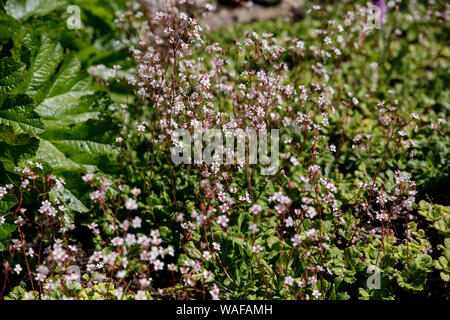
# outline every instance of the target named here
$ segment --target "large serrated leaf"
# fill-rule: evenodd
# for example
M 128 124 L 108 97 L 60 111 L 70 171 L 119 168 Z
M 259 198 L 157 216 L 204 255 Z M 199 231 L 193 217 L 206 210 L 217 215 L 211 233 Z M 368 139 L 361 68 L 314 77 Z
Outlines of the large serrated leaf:
M 99 110 L 102 106 L 103 101 L 102 94 L 82 97 L 77 104 L 73 105 L 74 109 L 68 104 L 61 107 L 55 106 L 55 115 L 46 115 L 48 104 L 44 109 L 40 107 L 37 109 L 42 111 L 46 131 L 39 135 L 42 142 L 41 147 L 36 156 L 44 161 L 47 161 L 48 155 L 52 155 L 52 167 L 57 168 L 76 168 L 80 169 L 87 166 L 102 167 L 109 162 L 107 158 L 112 154 L 113 150 L 110 143 L 114 137 L 116 126 L 109 120 L 103 119 L 99 119 Z
M 84 165 L 95 166 L 105 163 L 105 158 L 113 151 L 109 143 L 113 141 L 108 133 L 114 126 L 104 124 L 104 120 L 100 120 L 100 111 L 108 108 L 111 102 L 104 94 L 94 94 L 95 90 L 87 73 L 81 71 L 81 65 L 76 56 L 72 54 L 64 54 L 62 47 L 51 40 L 49 36 L 44 34 L 41 39 L 39 48 L 34 48 L 35 55 L 20 89 L 35 98 L 38 105 L 35 110 L 42 118 L 46 131 L 38 134 L 41 141 L 41 146 L 37 153 L 36 158 L 41 161 L 46 162 L 54 168 L 64 168 L 69 170 L 82 169 Z
M 114 140 L 118 126 L 107 115 L 113 104 L 105 93 L 96 92 L 89 75 L 84 71 L 76 55 L 65 51 L 63 47 L 46 33 L 37 36 L 32 32 L 23 31 L 19 34 L 26 50 L 20 54 L 27 57 L 27 65 L 15 62 L 12 57 L 0 60 L 0 168 L 5 172 L 13 170 L 15 166 L 24 164 L 30 157 L 50 167 L 52 171 L 60 177 L 71 179 L 70 183 L 51 195 L 58 198 L 72 211 L 85 212 L 89 209 L 79 200 L 86 194 L 79 172 L 88 171 L 105 171 L 117 169 L 110 157 L 114 151 L 111 144 Z M 30 15 L 45 11 L 41 5 L 17 1 L 9 2 L 9 13 L 18 19 L 24 19 Z M 32 14 L 32 8 L 39 9 Z
M 34 111 L 35 103 L 33 99 L 26 95 L 22 94 L 16 95 L 9 95 L 0 107 L 0 123 L 4 123 L 11 126 L 16 133 L 28 133 L 34 135 L 44 132 L 44 126 L 40 118 L 39 114 Z
M 45 98 L 52 85 L 52 79 L 60 63 L 64 57 L 63 47 L 58 43 L 51 40 L 49 36 L 44 34 L 41 39 L 41 44 L 36 55 L 32 60 L 30 67 L 25 74 L 24 81 L 21 85 L 20 91 L 28 94 L 39 103 Z
M 55 78 L 47 95 L 47 98 L 51 98 L 69 92 L 81 92 L 85 95 L 94 93 L 88 74 L 80 72 L 81 68 L 81 64 L 75 54 L 71 54 L 66 56 Z
M 86 88 L 80 91 L 71 90 L 46 99 L 38 106 L 36 110 L 44 119 L 65 122 L 69 122 L 73 123 L 87 120 L 93 118 L 98 118 L 102 105 L 106 105 L 108 102 L 103 95 L 94 95 L 94 90 L 86 84 Z
M 13 58 L 8 57 L 0 60 L 0 94 L 10 93 L 23 79 L 23 73 L 25 69 L 25 65 L 21 63 L 16 62 Z
M 31 157 L 35 154 L 39 147 L 39 139 L 24 133 L 16 135 L 12 127 L 4 124 L 0 124 L 0 162 L 4 163 L 5 169 L 12 170 L 19 161 L 28 157 Z
M 30 17 L 34 15 L 43 15 L 48 13 L 54 10 L 62 7 L 68 3 L 62 0 L 8 0 L 5 6 L 7 13 L 13 17 L 19 20 L 25 20 Z
M 110 109 L 112 102 L 105 93 L 96 92 L 89 75 L 83 71 L 77 56 L 70 53 L 64 53 L 62 47 L 44 34 L 39 41 L 35 41 L 40 47 L 30 47 L 32 54 L 30 66 L 26 73 L 25 80 L 20 86 L 19 91 L 28 94 L 36 100 L 37 106 L 34 111 L 40 116 L 45 130 L 36 134 L 40 140 L 40 145 L 33 160 L 49 165 L 58 176 L 65 178 L 77 176 L 78 180 L 72 178 L 72 183 L 52 196 L 57 197 L 70 209 L 80 212 L 86 212 L 86 208 L 80 199 L 83 195 L 80 191 L 83 183 L 78 173 L 84 171 L 104 171 L 114 166 L 110 156 L 114 152 L 111 144 L 114 140 L 117 126 L 108 118 L 104 118 L 106 110 Z

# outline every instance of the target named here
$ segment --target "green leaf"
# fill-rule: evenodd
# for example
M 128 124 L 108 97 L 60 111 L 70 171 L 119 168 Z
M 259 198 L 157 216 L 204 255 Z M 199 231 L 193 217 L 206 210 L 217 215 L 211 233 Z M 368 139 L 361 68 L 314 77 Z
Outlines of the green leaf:
M 56 97 L 60 95 L 64 95 L 70 92 L 72 94 L 76 92 L 83 95 L 86 95 L 94 93 L 94 89 L 91 84 L 88 74 L 81 72 L 81 65 L 77 57 L 73 54 L 68 54 L 65 58 L 59 69 L 58 73 L 55 77 L 55 81 L 53 82 L 47 95 L 47 99 L 50 98 Z M 67 99 L 67 97 L 63 99 Z
M 111 145 L 117 134 L 118 125 L 107 115 L 112 113 L 114 105 L 105 93 L 96 92 L 89 75 L 84 71 L 76 55 L 69 53 L 65 54 L 62 46 L 45 33 L 35 41 L 28 41 L 28 46 L 31 54 L 29 67 L 26 71 L 23 81 L 16 90 L 22 94 L 6 98 L 0 110 L 0 123 L 5 123 L 17 133 L 28 133 L 38 137 L 40 141 L 39 148 L 32 144 L 35 148 L 24 154 L 35 155 L 34 160 L 49 165 L 54 173 L 63 178 L 78 176 L 80 171 L 113 171 L 117 169 L 117 165 L 111 160 L 113 149 Z M 87 212 L 87 208 L 80 200 L 86 190 L 83 188 L 81 179 L 75 183 L 70 183 L 52 196 L 61 198 L 67 207 L 77 212 Z M 19 153 L 12 149 L 2 157 L 0 156 L 0 161 L 7 160 L 9 170 L 20 160 Z M 25 136 L 21 136 L 23 140 L 25 145 Z M 33 33 L 28 35 L 33 38 Z
M 39 103 L 45 98 L 52 85 L 52 77 L 57 69 L 59 64 L 64 58 L 63 48 L 59 43 L 53 42 L 48 35 L 44 34 L 41 39 L 41 44 L 36 55 L 33 59 L 30 67 L 25 74 L 24 81 L 19 88 L 22 93 L 27 93 Z
M 422 199 L 419 203 L 419 208 L 418 212 L 428 220 L 431 221 L 436 221 L 443 217 L 447 215 L 450 215 L 450 208 L 440 205 L 434 205 L 423 200 Z
M 428 270 L 433 264 L 433 262 L 432 257 L 426 254 L 419 254 L 416 258 L 415 260 L 417 264 L 417 267 L 422 270 Z
M 441 272 L 440 271 L 440 275 L 443 281 L 448 282 L 450 281 L 450 275 L 449 273 Z
M 20 28 L 20 26 L 19 22 L 12 17 L 8 15 L 0 10 L 0 39 L 10 38 L 14 35 L 16 35 Z
M 113 165 L 107 156 L 112 154 L 113 150 L 108 140 L 115 128 L 110 121 L 89 119 L 87 121 L 76 124 L 70 124 L 59 121 L 44 121 L 47 131 L 39 136 L 42 140 L 42 146 L 35 157 L 46 161 L 49 153 L 54 157 L 51 162 L 52 168 L 81 168 L 87 166 L 94 166 L 98 168 L 105 168 L 108 164 Z
M 446 248 L 450 248 L 450 238 L 445 238 L 444 241 L 444 245 Z
M 439 270 L 448 270 L 448 263 L 447 259 L 443 256 L 442 256 L 438 258 L 440 259 L 434 261 L 435 267 Z
M 10 93 L 23 79 L 23 74 L 25 69 L 25 65 L 21 63 L 16 62 L 13 58 L 8 57 L 0 60 L 0 94 Z
M 423 216 L 429 221 L 434 222 L 433 225 L 436 230 L 440 233 L 446 236 L 450 235 L 450 207 L 446 206 L 428 203 L 422 200 L 419 204 L 419 208 L 418 212 Z
M 351 298 L 349 294 L 346 292 L 339 292 L 338 294 L 337 292 L 336 299 L 339 300 L 349 300 Z
M 0 122 L 11 126 L 15 133 L 30 133 L 28 134 L 36 135 L 44 131 L 44 126 L 40 118 L 39 114 L 34 111 L 35 101 L 28 96 L 23 94 L 17 95 L 9 95 L 0 107 Z
M 16 135 L 12 127 L 4 124 L 0 124 L 0 161 L 5 165 L 5 169 L 12 170 L 17 163 L 21 160 L 34 156 L 39 147 L 39 141 L 36 137 L 32 137 L 29 135 L 24 133 Z
M 67 189 L 62 185 L 54 188 L 50 191 L 49 195 L 52 200 L 53 200 L 57 199 L 63 202 L 66 206 L 68 208 L 74 211 L 80 212 L 84 213 L 89 212 L 89 209 L 78 199 L 73 195 L 71 191 Z
M 19 20 L 25 20 L 30 17 L 34 15 L 43 15 L 48 13 L 54 10 L 62 7 L 68 3 L 62 0 L 8 0 L 5 6 L 5 8 L 8 14 Z
M 8 213 L 9 211 L 16 203 L 15 201 L 9 201 L 1 200 L 0 203 L 0 215 L 2 215 Z
M 242 232 L 245 230 L 242 230 L 242 224 L 245 222 L 246 218 L 246 214 L 243 210 L 243 212 L 241 212 L 238 218 L 237 224 L 238 228 L 238 231 Z
M 2 251 L 6 250 L 11 238 L 11 234 L 15 231 L 16 227 L 14 224 L 2 223 L 4 224 L 0 224 L 0 251 Z
M 280 250 L 281 245 L 280 240 L 279 238 L 274 236 L 269 236 L 271 237 L 267 238 L 267 244 L 270 249 L 275 250 Z
M 113 132 L 117 127 L 109 120 L 100 119 L 101 111 L 107 110 L 113 104 L 103 93 L 96 93 L 88 75 L 81 71 L 81 65 L 76 56 L 70 54 L 64 57 L 60 45 L 52 42 L 49 37 L 44 35 L 35 62 L 30 69 L 27 87 L 28 93 L 38 97 L 39 104 L 35 110 L 42 118 L 46 131 L 38 135 L 42 142 L 35 158 L 48 162 L 53 168 L 80 169 L 85 165 L 98 167 L 111 162 L 106 158 L 113 152 L 110 144 L 113 140 Z M 56 75 L 51 76 L 55 70 L 59 70 Z M 40 56 L 47 52 L 50 56 L 46 55 Z

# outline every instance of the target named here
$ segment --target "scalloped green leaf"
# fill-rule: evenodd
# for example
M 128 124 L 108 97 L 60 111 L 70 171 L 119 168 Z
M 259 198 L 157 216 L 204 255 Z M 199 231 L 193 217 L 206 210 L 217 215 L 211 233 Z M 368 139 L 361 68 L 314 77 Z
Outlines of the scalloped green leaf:
M 422 270 L 428 270 L 433 264 L 433 262 L 432 257 L 426 254 L 419 254 L 416 258 L 415 260 L 417 264 L 417 267 Z

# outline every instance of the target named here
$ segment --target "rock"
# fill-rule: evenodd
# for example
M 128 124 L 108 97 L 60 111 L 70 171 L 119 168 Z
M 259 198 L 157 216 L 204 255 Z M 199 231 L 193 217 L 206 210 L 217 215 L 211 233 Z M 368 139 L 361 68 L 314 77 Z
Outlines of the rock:
M 217 11 L 206 14 L 201 20 L 202 25 L 206 26 L 210 30 L 215 30 L 224 28 L 234 23 L 243 24 L 250 23 L 254 21 L 261 21 L 273 19 L 280 17 L 289 17 L 295 20 L 301 18 L 303 15 L 304 0 L 258 0 L 252 2 L 258 2 L 267 4 L 271 3 L 271 6 L 266 6 L 262 4 L 256 4 L 250 7 L 246 7 L 226 8 L 222 7 Z M 218 2 L 230 3 L 235 2 L 238 0 L 222 0 Z

